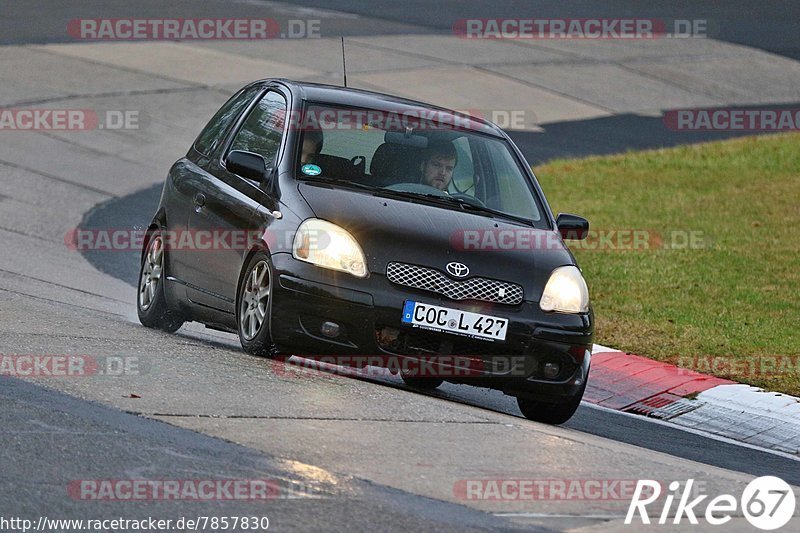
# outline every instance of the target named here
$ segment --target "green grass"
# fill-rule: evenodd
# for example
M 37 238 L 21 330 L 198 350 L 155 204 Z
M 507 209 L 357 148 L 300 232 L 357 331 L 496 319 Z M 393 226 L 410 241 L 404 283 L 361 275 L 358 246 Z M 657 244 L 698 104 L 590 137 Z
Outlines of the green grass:
M 554 211 L 577 213 L 589 219 L 592 230 L 633 229 L 651 232 L 648 249 L 582 249 L 579 240 L 571 244 L 587 279 L 597 320 L 596 341 L 619 349 L 778 391 L 800 395 L 800 175 L 800 134 L 779 134 L 578 160 L 558 160 L 534 169 Z M 694 233 L 703 240 L 703 246 L 680 249 L 664 248 L 654 234 L 668 244 L 673 231 Z

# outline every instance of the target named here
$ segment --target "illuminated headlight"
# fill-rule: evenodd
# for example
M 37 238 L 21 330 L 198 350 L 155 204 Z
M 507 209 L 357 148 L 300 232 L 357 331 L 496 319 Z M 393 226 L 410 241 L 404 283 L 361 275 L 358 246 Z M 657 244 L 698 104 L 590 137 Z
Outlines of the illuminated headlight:
M 555 311 L 569 313 L 587 312 L 589 307 L 589 296 L 587 286 L 578 268 L 574 266 L 563 266 L 554 269 L 545 287 L 540 303 L 540 308 L 544 311 Z
M 293 242 L 293 258 L 326 268 L 349 273 L 357 277 L 365 277 L 367 273 L 366 263 L 363 252 L 354 238 L 344 229 L 327 221 L 316 219 L 308 219 L 301 224 L 296 233 Z

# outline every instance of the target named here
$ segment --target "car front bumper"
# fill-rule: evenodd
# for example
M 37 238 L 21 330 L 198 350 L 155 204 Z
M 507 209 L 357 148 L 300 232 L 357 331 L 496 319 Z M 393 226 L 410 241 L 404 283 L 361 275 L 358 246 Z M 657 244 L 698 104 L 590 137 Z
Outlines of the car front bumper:
M 594 324 L 592 313 L 576 314 L 544 313 L 535 302 L 525 301 L 516 306 L 470 301 L 455 301 L 430 292 L 392 284 L 384 275 L 372 273 L 364 280 L 296 260 L 289 254 L 279 253 L 272 256 L 274 275 L 271 322 L 273 340 L 281 352 L 308 357 L 341 356 L 343 361 L 352 361 L 351 355 L 368 355 L 401 360 L 401 364 L 388 366 L 406 368 L 406 360 L 434 361 L 434 375 L 448 381 L 494 388 L 509 394 L 543 401 L 570 398 L 582 389 L 589 372 Z M 509 321 L 506 339 L 502 342 L 478 340 L 442 332 L 433 332 L 400 324 L 405 300 L 410 300 L 505 318 Z M 338 324 L 339 334 L 334 339 L 320 332 L 325 321 Z M 558 363 L 560 370 L 556 376 L 547 379 L 543 374 L 545 363 Z

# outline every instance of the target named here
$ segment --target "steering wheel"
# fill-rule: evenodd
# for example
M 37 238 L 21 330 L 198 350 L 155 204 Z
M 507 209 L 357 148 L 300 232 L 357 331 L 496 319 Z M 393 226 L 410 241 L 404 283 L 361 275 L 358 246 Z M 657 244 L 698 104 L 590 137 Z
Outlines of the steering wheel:
M 407 192 L 422 194 L 431 194 L 444 197 L 450 195 L 446 191 L 442 191 L 436 188 L 426 184 L 423 184 L 409 180 L 408 181 L 387 186 L 386 189 Z
M 486 207 L 486 204 L 481 200 L 476 197 L 467 194 L 461 193 L 451 193 L 450 196 L 454 198 L 458 198 L 463 200 L 469 203 L 475 204 L 481 207 Z
M 457 192 L 451 193 L 447 191 L 443 191 L 429 185 L 410 182 L 405 182 L 392 185 L 386 187 L 386 189 L 423 194 L 430 194 L 443 197 L 447 197 L 458 198 L 468 203 L 472 203 L 481 207 L 486 207 L 486 204 L 482 200 L 467 194 Z

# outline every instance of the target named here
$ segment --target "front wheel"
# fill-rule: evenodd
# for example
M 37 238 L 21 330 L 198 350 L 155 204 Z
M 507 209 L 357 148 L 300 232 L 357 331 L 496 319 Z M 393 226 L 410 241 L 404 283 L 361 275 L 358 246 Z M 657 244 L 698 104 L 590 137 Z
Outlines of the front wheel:
M 237 303 L 237 328 L 241 344 L 244 350 L 250 354 L 262 356 L 271 356 L 275 354 L 274 346 L 272 341 L 270 320 L 271 314 L 273 278 L 269 256 L 262 252 L 256 252 L 248 262 L 243 272 L 238 292 Z
M 567 422 L 574 414 L 578 408 L 585 391 L 587 380 L 584 380 L 584 384 L 576 394 L 564 402 L 560 403 L 555 403 L 536 401 L 520 397 L 517 398 L 519 408 L 525 418 L 534 421 L 550 424 L 561 424 Z
M 164 293 L 164 269 L 166 252 L 162 235 L 159 230 L 152 234 L 147 246 L 140 268 L 137 296 L 137 312 L 140 323 L 147 327 L 156 328 L 172 333 L 178 330 L 183 325 L 183 320 L 179 314 L 169 309 L 167 305 Z

